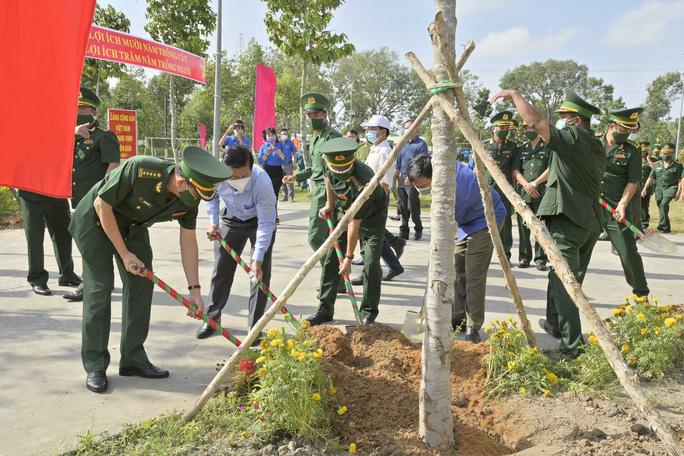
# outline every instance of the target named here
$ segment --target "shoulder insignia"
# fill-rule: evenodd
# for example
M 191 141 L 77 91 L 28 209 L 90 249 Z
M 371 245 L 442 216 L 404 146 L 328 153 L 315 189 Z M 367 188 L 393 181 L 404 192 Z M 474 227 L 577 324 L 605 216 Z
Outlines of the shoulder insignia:
M 160 193 L 161 193 L 162 186 L 163 182 L 161 181 L 155 185 L 155 192 Z
M 161 179 L 162 175 L 162 172 L 158 170 L 151 169 L 145 168 L 139 168 L 138 173 L 138 178 L 159 179 Z
M 638 144 L 635 142 L 631 140 L 627 140 L 627 143 L 632 146 L 636 148 L 637 146 L 638 148 Z

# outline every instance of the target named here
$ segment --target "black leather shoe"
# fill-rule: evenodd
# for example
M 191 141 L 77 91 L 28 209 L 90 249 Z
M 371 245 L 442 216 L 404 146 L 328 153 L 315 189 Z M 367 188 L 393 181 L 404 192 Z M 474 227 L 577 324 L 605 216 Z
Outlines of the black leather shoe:
M 91 372 L 87 374 L 86 383 L 87 389 L 93 392 L 98 393 L 102 393 L 106 391 L 108 387 L 108 380 L 106 376 L 105 372 L 101 372 Z
M 395 271 L 391 270 L 382 278 L 382 281 L 390 281 L 395 277 L 403 273 L 404 272 L 403 270 L 399 271 Z
M 540 271 L 546 271 L 548 270 L 548 266 L 545 264 L 547 263 L 539 262 L 537 263 L 536 264 L 536 269 Z
M 369 316 L 364 319 L 364 325 L 370 325 L 374 323 L 375 323 L 376 316 Z
M 561 339 L 561 333 L 559 328 L 550 324 L 547 320 L 543 319 L 539 319 L 539 324 L 542 328 L 546 332 L 553 337 L 557 339 Z
M 406 245 L 406 240 L 400 237 L 398 237 L 396 241 L 396 243 L 393 249 L 398 260 L 399 259 L 400 259 L 404 252 L 404 249 Z
M 215 330 L 212 329 L 207 323 L 203 323 L 199 329 L 197 330 L 196 337 L 198 339 L 205 339 L 213 336 L 218 335 Z M 216 321 L 219 322 L 220 324 L 220 321 Z
M 47 285 L 39 284 L 33 284 L 32 287 L 33 292 L 39 295 L 45 296 L 49 296 L 52 294 L 50 289 L 49 289 Z
M 122 376 L 141 376 L 139 377 L 154 379 L 165 378 L 169 376 L 169 371 L 165 369 L 154 366 L 151 362 L 147 361 L 142 364 L 137 366 L 127 366 L 119 368 L 119 375 Z
M 528 268 L 530 265 L 530 261 L 528 260 L 523 260 L 519 262 L 518 267 L 521 268 Z
M 333 320 L 332 317 L 328 317 L 320 314 L 316 314 L 314 315 L 306 318 L 306 322 L 307 320 L 312 325 L 310 326 L 315 326 L 330 322 Z
M 362 275 L 358 275 L 351 278 L 351 283 L 356 286 L 363 285 L 363 277 Z
M 414 233 L 414 240 L 418 241 L 418 240 L 422 239 L 422 230 L 416 230 Z
M 68 292 L 63 295 L 63 298 L 69 301 L 76 302 L 82 301 L 83 299 L 83 291 L 81 290 L 77 290 L 72 292 Z
M 61 286 L 77 287 L 78 286 L 82 283 L 81 279 L 77 277 L 69 279 L 59 279 L 58 281 L 58 285 Z
M 478 330 L 474 330 L 474 328 L 469 326 L 468 328 L 467 326 L 465 340 L 470 342 L 473 343 L 480 343 L 481 341 L 481 337 Z
M 352 260 L 352 264 L 357 266 L 365 264 L 364 263 L 364 261 L 362 257 L 355 260 Z

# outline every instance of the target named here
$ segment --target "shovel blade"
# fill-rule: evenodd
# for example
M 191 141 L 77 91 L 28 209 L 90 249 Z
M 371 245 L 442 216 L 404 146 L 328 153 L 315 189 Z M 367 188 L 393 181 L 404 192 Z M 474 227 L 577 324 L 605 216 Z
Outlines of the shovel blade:
M 422 343 L 423 339 L 424 331 L 424 323 L 423 319 L 419 317 L 419 312 L 413 311 L 407 311 L 404 320 L 402 328 L 402 332 L 411 342 L 416 343 Z
M 677 248 L 676 244 L 654 231 L 648 230 L 640 239 L 637 243 L 641 246 L 656 253 L 667 254 L 672 254 L 676 252 Z

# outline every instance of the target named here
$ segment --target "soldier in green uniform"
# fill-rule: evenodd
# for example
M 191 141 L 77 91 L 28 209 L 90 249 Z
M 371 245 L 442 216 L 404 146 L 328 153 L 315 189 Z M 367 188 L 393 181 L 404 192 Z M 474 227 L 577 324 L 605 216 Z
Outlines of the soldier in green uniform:
M 648 296 L 649 290 L 646 279 L 642 259 L 638 252 L 634 235 L 622 221 L 626 219 L 637 226 L 640 222 L 641 201 L 634 197 L 638 190 L 642 174 L 640 152 L 634 143 L 628 140 L 629 135 L 638 131 L 639 127 L 638 117 L 644 109 L 634 108 L 610 112 L 608 132 L 601 138 L 607 157 L 607 165 L 601 184 L 601 197 L 614 207 L 618 215 L 614 217 L 603 207 L 599 213 L 604 228 L 620 259 L 627 282 L 632 288 L 632 292 L 638 296 Z
M 323 95 L 316 93 L 307 93 L 302 97 L 301 102 L 314 132 L 314 138 L 310 145 L 311 166 L 296 175 L 296 179 L 300 181 L 310 179 L 313 183 L 312 200 L 309 215 L 308 241 L 311 247 L 315 251 L 321 246 L 328 236 L 328 227 L 327 222 L 319 217 L 319 211 L 326 205 L 326 191 L 324 183 L 324 163 L 321 154 L 321 146 L 330 139 L 342 137 L 341 133 L 329 126 L 327 116 L 327 111 L 330 107 L 330 103 Z M 344 284 L 338 273 L 338 262 L 336 257 L 328 255 L 321 260 L 322 269 L 319 292 L 319 308 L 326 310 L 333 308 L 337 292 L 344 292 Z M 332 320 L 332 315 L 318 313 L 308 318 L 312 325 L 324 323 Z M 323 285 L 333 281 L 338 285 L 332 288 Z M 286 183 L 291 182 L 287 175 L 282 182 Z
M 513 180 L 519 184 L 519 193 L 532 211 L 536 213 L 544 193 L 545 183 L 548 177 L 548 166 L 550 153 L 546 148 L 545 143 L 535 130 L 523 123 L 524 132 L 528 140 L 518 148 L 513 165 Z M 519 235 L 519 268 L 528 268 L 533 257 L 529 229 L 524 223 L 522 217 L 518 214 L 517 218 Z M 547 270 L 547 257 L 539 243 L 535 241 L 534 252 L 534 261 L 538 270 L 543 271 Z
M 660 160 L 660 155 L 662 148 L 662 144 L 655 144 L 652 151 L 652 157 L 651 155 L 652 161 L 651 159 L 652 163 L 654 163 Z
M 669 233 L 671 229 L 669 217 L 669 207 L 672 200 L 680 199 L 684 197 L 684 166 L 673 159 L 675 148 L 674 143 L 668 143 L 663 145 L 661 152 L 661 160 L 654 163 L 652 171 L 642 191 L 642 197 L 655 181 L 655 197 L 659 210 L 660 217 L 657 230 L 664 233 Z
M 326 274 L 321 286 L 321 295 L 326 291 L 334 296 L 334 292 L 338 284 L 340 275 L 350 273 L 357 243 L 361 241 L 361 255 L 363 259 L 363 301 L 360 309 L 365 324 L 372 324 L 377 317 L 381 291 L 382 269 L 380 262 L 388 208 L 388 201 L 382 187 L 378 186 L 349 224 L 346 234 L 339 238 L 340 248 L 346 252 L 342 265 L 334 267 L 338 277 Z M 320 148 L 326 167 L 325 175 L 326 203 L 319 211 L 320 218 L 324 219 L 327 213 L 334 219 L 339 220 L 358 197 L 364 187 L 374 178 L 374 171 L 367 165 L 357 160 L 354 155 L 358 145 L 355 141 L 345 138 L 336 138 L 328 141 Z M 321 301 L 315 316 L 332 321 L 334 310 L 334 302 Z M 334 249 L 330 249 L 325 258 L 324 265 L 339 264 Z
M 650 141 L 641 141 L 639 145 L 641 153 L 641 177 L 640 188 L 643 190 L 652 169 L 652 163 L 650 155 Z M 647 191 L 645 196 L 641 196 L 641 211 L 640 224 L 643 230 L 647 230 L 650 220 L 649 207 L 652 194 L 652 187 Z
M 500 169 L 506 177 L 509 183 L 513 184 L 512 177 L 513 164 L 516 152 L 517 146 L 515 142 L 507 139 L 510 134 L 511 127 L 514 127 L 513 118 L 513 113 L 509 111 L 502 111 L 492 116 L 490 120 L 493 136 L 491 140 L 486 144 L 486 148 L 498 165 Z M 513 211 L 512 206 L 501 190 L 496 184 L 490 173 L 486 172 L 487 176 L 488 184 L 494 187 L 502 196 L 502 200 L 507 211 L 507 215 L 501 228 L 501 237 L 506 256 L 510 260 L 513 241 L 512 234 L 512 222 L 511 218 Z
M 145 276 L 144 268 L 152 268 L 152 253 L 148 229 L 154 223 L 177 219 L 180 225 L 180 250 L 189 290 L 189 299 L 196 307 L 195 317 L 203 312 L 204 306 L 200 291 L 198 272 L 198 250 L 195 232 L 198 203 L 213 198 L 215 184 L 230 177 L 232 170 L 201 149 L 189 146 L 184 152 L 183 160 L 177 165 L 155 157 L 135 156 L 107 175 L 84 196 L 76 209 L 69 227 L 83 260 L 84 289 L 81 357 L 87 374 L 86 387 L 93 392 L 104 392 L 109 384 L 105 373 L 111 359 L 108 350 L 111 314 L 111 294 L 114 284 L 114 270 L 112 260 L 114 256 L 123 283 L 122 302 L 122 321 L 119 372 L 122 376 L 138 375 L 147 378 L 162 378 L 169 376 L 169 371 L 154 366 L 149 360 L 143 346 L 148 334 L 153 285 Z
M 85 87 L 81 87 L 78 105 L 78 112 L 75 130 L 75 139 L 72 176 L 73 183 L 71 204 L 74 209 L 90 189 L 110 171 L 118 166 L 120 159 L 119 143 L 115 134 L 100 127 L 97 118 L 97 111 L 100 101 L 96 94 Z M 81 301 L 83 297 L 83 284 L 81 283 L 76 291 L 67 293 L 62 297 L 71 301 Z
M 597 215 L 600 209 L 598 202 L 602 177 L 606 167 L 606 157 L 602 146 L 590 128 L 590 118 L 601 111 L 588 103 L 571 90 L 566 88 L 564 100 L 557 112 L 560 118 L 557 127 L 551 126 L 546 118 L 542 115 L 515 90 L 500 90 L 493 98 L 494 102 L 498 99 L 512 100 L 525 123 L 538 133 L 552 152 L 549 164 L 549 174 L 546 189 L 536 215 L 544 219 L 551 234 L 578 282 L 582 283 L 596 242 L 602 227 Z M 579 312 L 554 270 L 549 272 L 549 283 L 547 293 L 547 319 L 539 322 L 543 328 L 557 337 L 562 337 L 561 351 L 570 356 L 578 356 L 583 342 Z

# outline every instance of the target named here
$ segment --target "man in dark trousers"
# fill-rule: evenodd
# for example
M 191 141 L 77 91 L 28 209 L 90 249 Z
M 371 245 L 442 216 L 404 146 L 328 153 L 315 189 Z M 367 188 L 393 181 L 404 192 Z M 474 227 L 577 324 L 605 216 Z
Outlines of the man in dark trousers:
M 415 238 L 419 240 L 422 236 L 423 227 L 421 219 L 421 214 L 420 201 L 418 192 L 413 185 L 408 182 L 407 175 L 408 166 L 409 162 L 418 156 L 429 154 L 426 142 L 416 134 L 411 137 L 407 138 L 407 142 L 400 152 L 396 162 L 396 170 L 399 175 L 398 184 L 398 200 L 401 216 L 400 237 L 408 241 L 410 232 L 409 225 L 409 216 L 414 225 Z M 413 123 L 413 119 L 409 119 L 403 125 L 404 129 L 409 129 Z

